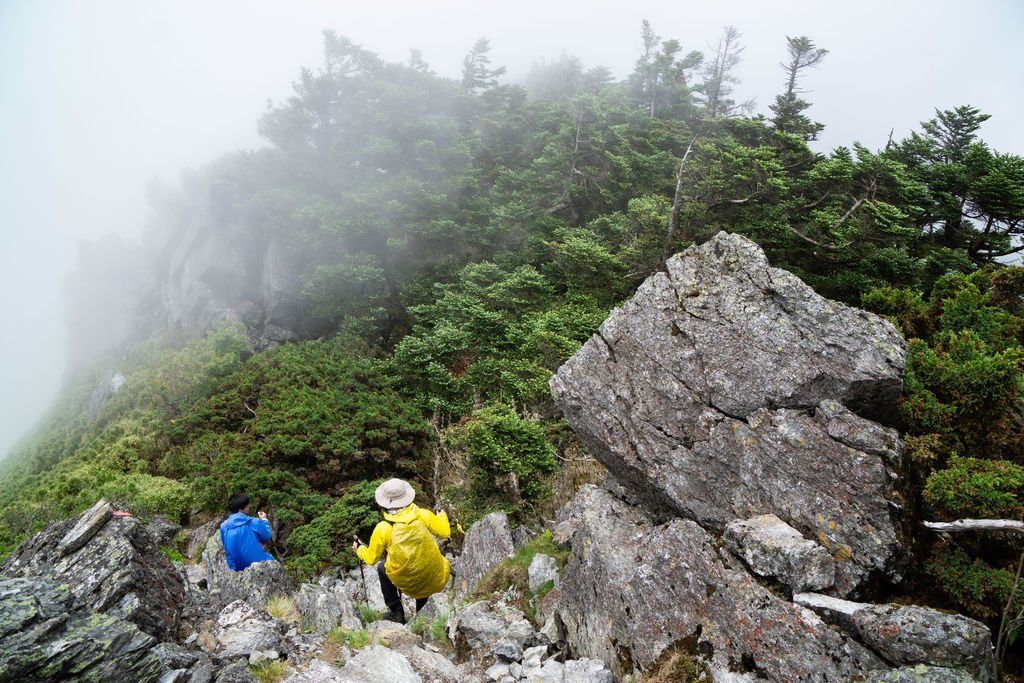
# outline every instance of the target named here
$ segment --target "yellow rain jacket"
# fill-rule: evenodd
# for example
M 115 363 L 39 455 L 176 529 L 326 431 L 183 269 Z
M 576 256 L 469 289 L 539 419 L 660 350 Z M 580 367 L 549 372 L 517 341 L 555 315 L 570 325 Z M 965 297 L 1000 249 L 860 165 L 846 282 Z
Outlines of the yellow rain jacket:
M 401 592 L 415 599 L 425 598 L 442 590 L 448 581 L 450 570 L 450 563 L 441 553 L 433 537 L 449 538 L 451 533 L 449 521 L 445 512 L 437 514 L 411 504 L 396 514 L 383 513 L 385 521 L 376 524 L 368 545 L 357 548 L 357 557 L 373 566 L 386 551 L 385 571 L 388 577 Z

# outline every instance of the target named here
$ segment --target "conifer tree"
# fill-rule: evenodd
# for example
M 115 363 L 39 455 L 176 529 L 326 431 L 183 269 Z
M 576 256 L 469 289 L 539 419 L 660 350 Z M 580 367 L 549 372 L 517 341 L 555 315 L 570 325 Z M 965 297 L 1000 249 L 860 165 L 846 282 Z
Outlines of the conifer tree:
M 823 124 L 811 120 L 802 113 L 812 105 L 798 96 L 803 92 L 798 87 L 798 79 L 804 75 L 806 69 L 815 67 L 827 56 L 828 50 L 816 47 L 811 39 L 806 36 L 787 37 L 787 47 L 790 57 L 789 62 L 780 64 L 786 72 L 787 78 L 784 93 L 777 96 L 774 104 L 769 107 L 773 113 L 771 120 L 775 130 L 796 135 L 807 141 L 816 140 L 818 134 L 824 128 Z

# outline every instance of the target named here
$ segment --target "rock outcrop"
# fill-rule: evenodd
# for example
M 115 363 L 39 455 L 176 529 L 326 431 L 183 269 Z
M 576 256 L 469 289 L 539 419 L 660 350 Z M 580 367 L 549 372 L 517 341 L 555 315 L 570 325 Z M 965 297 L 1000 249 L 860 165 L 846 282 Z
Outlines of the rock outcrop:
M 837 560 L 835 591 L 853 595 L 873 574 L 896 578 L 904 551 L 894 514 L 901 500 L 892 479 L 903 448 L 896 432 L 867 418 L 895 421 L 906 344 L 892 325 L 878 317 L 822 298 L 792 274 L 770 267 L 761 249 L 745 238 L 721 233 L 707 243 L 669 259 L 666 272 L 650 277 L 631 300 L 611 314 L 591 340 L 557 372 L 551 383 L 554 398 L 594 456 L 646 506 L 695 521 L 719 534 L 730 521 L 771 513 L 825 547 Z
M 48 529 L 27 541 L 0 566 L 0 575 L 11 577 L 42 577 L 57 585 L 66 584 L 74 597 L 96 612 L 128 620 L 156 638 L 170 637 L 175 633 L 184 601 L 185 589 L 181 574 L 155 544 L 141 521 L 133 517 L 113 513 L 110 504 L 102 500 L 92 508 L 73 519 L 51 525 Z
M 647 671 L 669 648 L 684 647 L 694 654 L 698 653 L 724 669 L 752 672 L 772 680 L 846 681 L 856 673 L 886 668 L 883 661 L 856 641 L 832 629 L 816 615 L 775 596 L 740 567 L 730 567 L 719 557 L 713 538 L 694 521 L 678 519 L 658 525 L 640 511 L 597 487 L 585 486 L 563 514 L 562 523 L 572 529 L 572 553 L 560 581 L 561 597 L 557 612 L 576 655 L 603 660 L 619 678 L 637 667 Z
M 835 561 L 822 545 L 804 538 L 800 533 L 773 515 L 762 515 L 748 520 L 738 520 L 727 525 L 723 539 L 726 548 L 739 557 L 759 576 L 774 578 L 789 587 L 792 592 L 827 589 L 835 583 Z
M 494 512 L 472 525 L 466 535 L 462 555 L 458 561 L 457 566 L 453 568 L 456 599 L 467 598 L 479 580 L 502 561 L 514 552 L 514 544 L 508 518 L 504 512 Z
M 111 615 L 99 614 L 77 602 L 68 585 L 57 585 L 47 579 L 31 578 L 0 579 L 0 681 L 59 681 L 70 680 L 129 681 L 156 680 L 162 669 L 160 659 L 151 651 L 157 640 L 133 624 Z
M 561 513 L 554 537 L 571 541 L 572 554 L 557 587 L 538 611 L 553 616 L 542 632 L 564 638 L 572 655 L 600 659 L 619 677 L 652 668 L 667 652 L 681 652 L 704 662 L 717 680 L 842 681 L 865 675 L 895 676 L 894 667 L 918 666 L 984 680 L 992 643 L 985 627 L 970 619 L 939 625 L 917 612 L 892 615 L 884 605 L 850 609 L 838 598 L 871 595 L 880 584 L 899 583 L 906 553 L 902 536 L 901 441 L 896 429 L 906 343 L 892 325 L 876 316 L 821 298 L 792 274 L 770 267 L 759 247 L 740 236 L 721 234 L 668 260 L 667 271 L 651 277 L 551 379 L 552 394 L 571 425 L 610 474 L 603 490 L 587 485 Z M 790 600 L 791 595 L 807 589 L 823 591 L 826 618 Z M 931 637 L 941 630 L 956 635 L 941 645 Z

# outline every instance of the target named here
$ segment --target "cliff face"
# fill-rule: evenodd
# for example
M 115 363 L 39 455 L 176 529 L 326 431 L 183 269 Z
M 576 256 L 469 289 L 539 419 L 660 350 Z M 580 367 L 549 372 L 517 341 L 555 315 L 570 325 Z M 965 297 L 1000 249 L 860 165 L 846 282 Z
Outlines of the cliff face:
M 264 237 L 257 227 L 243 224 L 225 224 L 215 221 L 207 213 L 199 212 L 184 223 L 162 249 L 157 278 L 162 324 L 167 329 L 180 330 L 192 336 L 202 334 L 226 320 L 239 320 L 245 324 L 258 349 L 272 343 L 314 336 L 319 332 L 307 301 L 302 297 L 302 289 L 310 269 L 310 260 L 304 255 L 283 246 L 279 240 Z
M 907 558 L 902 529 L 900 468 L 903 448 L 895 425 L 906 344 L 894 327 L 877 316 L 823 299 L 792 274 L 770 267 L 758 246 L 740 236 L 722 234 L 669 260 L 666 272 L 650 277 L 631 300 L 610 315 L 598 332 L 551 380 L 551 390 L 566 419 L 612 475 L 604 491 L 586 487 L 562 513 L 561 532 L 574 549 L 563 579 L 558 615 L 579 653 L 606 661 L 618 675 L 652 666 L 667 650 L 683 648 L 724 670 L 743 671 L 773 680 L 848 680 L 851 675 L 900 662 L 858 634 L 832 627 L 790 599 L 809 588 L 834 597 L 872 596 L 880 585 L 898 583 Z M 968 667 L 983 676 L 990 655 L 987 631 L 978 623 Z M 616 586 L 615 599 L 607 599 L 607 586 Z
M 150 199 L 157 211 L 144 232 L 142 245 L 113 236 L 80 245 L 78 264 L 66 281 L 67 320 L 69 329 L 68 366 L 72 372 L 83 369 L 105 353 L 116 352 L 156 332 L 171 332 L 191 338 L 203 335 L 226 320 L 244 323 L 255 350 L 285 341 L 317 337 L 327 332 L 327 322 L 317 317 L 303 291 L 316 262 L 314 250 L 296 237 L 287 217 L 277 216 L 272 227 L 267 211 L 246 210 L 247 203 L 255 203 L 256 188 L 239 188 L 224 180 L 225 170 L 213 168 L 183 177 L 183 191 L 153 190 Z

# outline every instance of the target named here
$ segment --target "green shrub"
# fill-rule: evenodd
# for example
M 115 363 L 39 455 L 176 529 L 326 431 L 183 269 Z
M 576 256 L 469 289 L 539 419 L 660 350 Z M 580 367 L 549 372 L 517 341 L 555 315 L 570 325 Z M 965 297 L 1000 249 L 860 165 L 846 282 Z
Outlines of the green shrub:
M 1019 518 L 1024 512 L 1024 467 L 1005 461 L 955 457 L 949 460 L 948 467 L 934 472 L 928 477 L 924 492 L 925 499 L 935 510 L 939 517 L 950 519 L 961 517 Z
M 934 331 L 934 313 L 931 307 L 925 302 L 920 293 L 912 290 L 886 287 L 871 290 L 862 296 L 861 305 L 866 309 L 889 318 L 901 331 L 906 338 L 928 339 Z
M 184 562 L 184 557 L 181 552 L 173 548 L 170 548 L 165 546 L 161 546 L 160 549 L 171 561 L 176 562 Z
M 189 487 L 181 482 L 163 477 L 140 473 L 117 475 L 107 482 L 98 487 L 98 497 L 103 497 L 112 503 L 121 504 L 137 516 L 148 517 L 159 514 L 177 522 L 184 521 L 191 507 L 191 493 Z
M 1024 436 L 1011 426 L 1024 394 L 1024 349 L 1017 347 L 996 353 L 974 332 L 968 330 L 961 332 L 943 332 L 937 335 L 934 347 L 921 340 L 912 340 L 909 345 L 901 409 L 911 434 L 944 434 L 953 450 L 971 452 L 988 457 L 1024 458 Z
M 355 483 L 324 512 L 305 524 L 296 528 L 288 538 L 288 547 L 293 555 L 288 561 L 296 572 L 308 576 L 314 574 L 327 565 L 356 566 L 359 561 L 351 551 L 352 535 L 357 534 L 366 542 L 372 529 L 381 519 L 379 510 L 374 500 L 374 492 L 381 480 Z
M 925 570 L 937 583 L 940 588 L 959 610 L 978 619 L 991 619 L 1001 615 L 1013 589 L 1014 573 L 1008 570 L 992 567 L 979 558 L 972 559 L 962 549 L 939 544 L 925 565 Z M 1018 590 L 1015 605 L 1011 606 L 1010 614 L 1017 614 L 1024 603 L 1024 595 Z
M 547 439 L 543 427 L 537 422 L 520 417 L 514 410 L 502 404 L 475 411 L 472 417 L 449 430 L 446 440 L 451 448 L 460 450 L 467 454 L 468 466 L 467 473 L 470 483 L 470 507 L 477 510 L 504 509 L 516 520 L 524 518 L 527 512 L 542 502 L 551 492 L 548 477 L 557 470 L 554 449 Z

